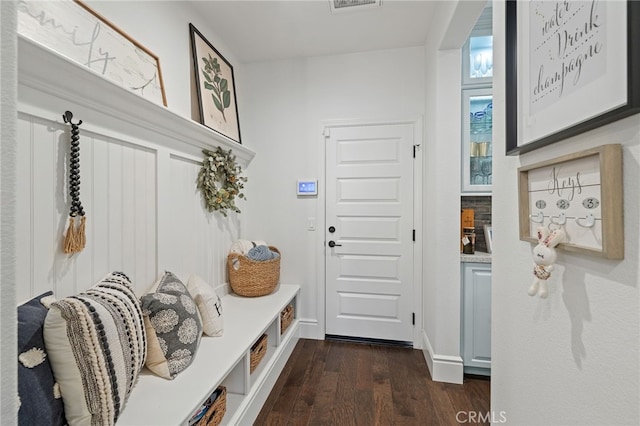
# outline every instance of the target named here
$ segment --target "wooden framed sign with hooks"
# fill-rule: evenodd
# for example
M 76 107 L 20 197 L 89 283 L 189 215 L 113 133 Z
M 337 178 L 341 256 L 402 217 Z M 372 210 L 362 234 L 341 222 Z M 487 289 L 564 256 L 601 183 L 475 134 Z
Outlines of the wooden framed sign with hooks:
M 519 188 L 519 221 L 520 239 L 524 241 L 537 242 L 536 229 L 540 226 L 547 226 L 551 229 L 562 228 L 567 236 L 567 242 L 560 244 L 558 248 L 573 252 L 589 254 L 611 259 L 624 259 L 622 164 L 622 149 L 620 144 L 609 144 L 527 166 L 518 168 Z

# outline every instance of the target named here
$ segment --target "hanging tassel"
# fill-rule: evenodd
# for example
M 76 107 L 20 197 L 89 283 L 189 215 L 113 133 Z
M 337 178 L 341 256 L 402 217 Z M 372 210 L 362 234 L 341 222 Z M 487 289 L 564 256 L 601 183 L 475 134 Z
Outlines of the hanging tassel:
M 74 217 L 70 217 L 66 235 L 64 240 L 63 251 L 67 254 L 72 254 L 80 252 L 85 248 L 86 242 L 86 217 L 82 216 L 79 221 L 79 226 Z
M 80 251 L 84 249 L 86 244 L 86 216 L 83 215 L 80 220 L 80 224 L 76 234 L 77 236 L 77 241 L 79 250 L 77 251 Z
M 72 254 L 80 251 L 78 248 L 78 237 L 76 229 L 74 217 L 70 217 L 64 242 L 63 246 L 63 250 L 65 254 Z

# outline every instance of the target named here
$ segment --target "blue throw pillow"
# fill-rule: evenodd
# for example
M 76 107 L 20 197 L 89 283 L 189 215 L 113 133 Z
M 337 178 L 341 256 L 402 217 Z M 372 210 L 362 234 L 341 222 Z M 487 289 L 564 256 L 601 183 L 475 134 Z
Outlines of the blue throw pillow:
M 49 291 L 38 296 L 18 307 L 18 390 L 20 401 L 18 420 L 18 425 L 66 425 L 63 402 L 57 385 L 55 381 L 49 360 L 46 354 L 43 333 L 44 321 L 49 309 L 41 303 L 41 299 L 48 296 L 52 296 L 53 292 Z

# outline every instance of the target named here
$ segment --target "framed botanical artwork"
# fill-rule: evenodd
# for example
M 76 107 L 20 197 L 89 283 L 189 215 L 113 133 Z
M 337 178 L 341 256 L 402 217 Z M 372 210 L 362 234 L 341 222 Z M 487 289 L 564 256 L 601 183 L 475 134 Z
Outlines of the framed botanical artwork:
M 18 34 L 42 45 L 90 69 L 111 81 L 157 104 L 167 105 L 164 86 L 158 57 L 80 0 L 41 1 L 23 0 L 18 3 Z
M 620 144 L 609 144 L 519 168 L 519 219 L 520 239 L 524 241 L 537 242 L 537 228 L 541 226 L 552 229 L 563 229 L 568 239 L 557 247 L 572 252 L 594 255 L 610 259 L 624 259 L 624 238 L 622 164 L 622 149 Z
M 576 0 L 559 1 L 531 0 L 524 1 L 506 0 L 506 151 L 508 155 L 524 153 L 588 131 L 636 113 L 640 111 L 640 50 L 636 47 L 640 36 L 640 2 L 636 1 Z
M 192 48 L 192 52 L 199 105 L 200 119 L 201 124 L 236 142 L 241 143 L 234 77 L 232 66 L 193 25 L 189 24 Z

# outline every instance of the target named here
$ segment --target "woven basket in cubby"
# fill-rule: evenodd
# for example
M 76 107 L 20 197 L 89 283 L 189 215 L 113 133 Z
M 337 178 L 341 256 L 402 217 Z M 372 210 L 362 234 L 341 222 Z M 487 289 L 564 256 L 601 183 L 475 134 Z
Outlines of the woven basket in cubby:
M 268 335 L 264 333 L 252 346 L 250 350 L 250 373 L 254 373 L 253 372 L 261 362 L 267 351 Z
M 293 320 L 294 316 L 294 309 L 292 304 L 289 304 L 280 314 L 281 326 L 281 330 L 280 332 L 282 335 L 291 324 Z
M 209 407 L 203 417 L 198 422 L 195 426 L 219 426 L 226 412 L 226 402 L 227 390 L 225 386 L 219 386 L 215 392 L 211 396 L 209 400 L 204 403 L 209 406 Z
M 276 247 L 268 246 L 271 251 L 278 253 L 278 257 L 274 259 L 263 261 L 256 261 L 238 253 L 229 253 L 227 261 L 227 269 L 229 277 L 229 282 L 232 289 L 236 294 L 247 297 L 257 297 L 266 295 L 272 293 L 275 289 L 279 281 L 280 273 L 280 253 Z

